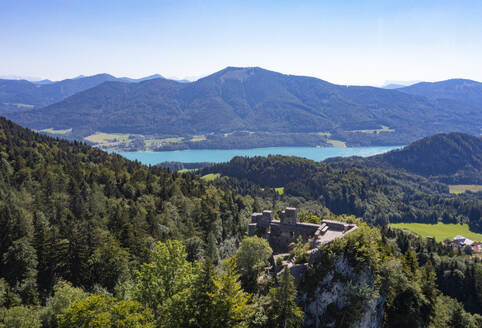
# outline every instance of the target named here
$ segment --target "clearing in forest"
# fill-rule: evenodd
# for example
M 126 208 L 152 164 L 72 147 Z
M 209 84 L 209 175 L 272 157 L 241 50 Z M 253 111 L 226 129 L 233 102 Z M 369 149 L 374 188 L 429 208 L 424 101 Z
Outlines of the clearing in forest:
M 470 231 L 467 224 L 446 224 L 442 223 L 434 224 L 410 223 L 399 223 L 395 224 L 391 224 L 390 226 L 395 228 L 406 229 L 416 233 L 424 237 L 434 237 L 436 241 L 441 242 L 447 239 L 452 240 L 455 236 L 460 235 L 472 240 L 477 241 L 482 241 L 482 234 Z
M 458 194 L 462 193 L 466 191 L 477 192 L 482 191 L 482 185 L 449 185 L 449 189 L 450 193 L 457 194 Z
M 52 134 L 59 134 L 63 135 L 72 132 L 72 128 L 66 129 L 62 129 L 56 130 L 52 128 L 48 128 L 48 129 L 39 130 L 39 132 L 42 132 Z
M 218 173 L 211 173 L 206 175 L 205 175 L 201 177 L 203 180 L 208 181 L 212 181 L 220 177 L 220 174 Z

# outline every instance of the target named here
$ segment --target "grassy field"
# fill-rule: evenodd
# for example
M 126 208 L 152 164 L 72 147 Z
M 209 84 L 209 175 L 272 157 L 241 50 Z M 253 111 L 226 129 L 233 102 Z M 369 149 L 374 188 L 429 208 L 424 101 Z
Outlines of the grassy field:
M 243 132 L 248 133 L 250 135 L 252 135 L 256 133 L 252 131 L 236 131 L 236 132 L 232 132 L 226 133 L 223 134 L 224 137 L 227 137 L 237 132 Z
M 190 140 L 191 142 L 195 142 L 204 141 L 206 140 L 206 137 L 204 136 L 196 136 L 191 139 Z
M 431 224 L 407 223 L 399 223 L 397 224 L 391 224 L 390 226 L 403 229 L 407 229 L 420 235 L 424 237 L 430 236 L 435 238 L 439 242 L 448 239 L 452 240 L 455 236 L 460 235 L 475 241 L 482 241 L 482 234 L 476 233 L 470 231 L 467 224 L 462 225 L 458 224 L 447 224 L 439 223 L 435 225 Z
M 181 173 L 194 172 L 198 170 L 199 169 L 182 169 L 177 171 L 179 173 Z
M 154 147 L 159 147 L 166 144 L 173 143 L 177 143 L 183 141 L 183 138 L 181 137 L 171 137 L 173 138 L 155 139 L 144 140 L 144 143 L 147 149 L 150 149 Z
M 322 136 L 330 137 L 331 135 L 331 133 L 329 132 L 318 132 L 317 135 Z
M 382 124 L 380 129 L 375 129 L 357 130 L 352 130 L 347 132 L 358 132 L 370 134 L 378 134 L 382 132 L 395 132 L 395 130 L 383 125 Z
M 96 133 L 86 137 L 84 139 L 93 143 L 100 144 L 116 142 L 126 142 L 128 141 L 131 134 L 110 133 L 96 132 Z
M 41 132 L 53 134 L 58 134 L 63 135 L 71 132 L 72 130 L 72 128 L 69 129 L 57 130 L 50 128 L 48 129 L 44 129 L 39 131 Z
M 342 141 L 339 140 L 329 139 L 326 141 L 331 144 L 334 147 L 346 147 L 346 143 Z
M 279 188 L 275 188 L 275 190 L 279 195 L 283 195 L 284 193 L 284 187 L 277 187 Z
M 206 175 L 205 175 L 201 177 L 203 180 L 208 181 L 212 181 L 220 177 L 220 174 L 218 173 L 211 173 Z
M 18 103 L 3 103 L 7 105 L 16 106 L 18 108 L 34 108 L 34 105 Z
M 284 193 L 284 187 L 276 187 L 278 188 L 274 188 L 275 192 L 279 194 L 279 195 L 283 195 Z M 266 190 L 264 189 L 266 188 L 261 188 L 262 191 Z
M 482 191 L 482 185 L 449 185 L 449 189 L 450 193 L 457 194 L 458 194 L 462 193 L 466 191 L 477 192 Z

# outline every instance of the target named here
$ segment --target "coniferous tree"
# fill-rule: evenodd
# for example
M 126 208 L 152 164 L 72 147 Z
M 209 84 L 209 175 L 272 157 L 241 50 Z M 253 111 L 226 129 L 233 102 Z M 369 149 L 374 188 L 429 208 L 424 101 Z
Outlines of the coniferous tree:
M 14 241 L 3 256 L 2 262 L 5 265 L 3 274 L 10 286 L 14 286 L 17 293 L 21 296 L 23 301 L 27 304 L 34 304 L 38 303 L 37 278 L 37 264 L 38 266 L 37 256 L 35 250 L 31 245 L 26 236 L 22 238 Z
M 294 279 L 289 271 L 289 270 L 286 266 L 280 278 L 279 286 L 271 289 L 269 292 L 269 302 L 270 302 L 268 310 L 268 326 L 271 328 L 289 328 L 300 327 L 302 322 L 303 312 L 296 304 L 295 301 L 297 291 L 294 285 Z
M 432 263 L 428 261 L 421 270 L 422 270 L 421 279 L 421 286 L 422 292 L 425 297 L 425 303 L 422 312 L 427 322 L 431 321 L 436 315 L 435 311 L 436 307 L 437 298 L 440 294 L 437 289 L 436 281 L 437 277 Z
M 248 327 L 249 321 L 252 315 L 251 310 L 248 305 L 250 298 L 249 294 L 243 290 L 239 282 L 239 275 L 236 270 L 234 258 L 231 258 L 224 263 L 224 267 L 225 271 L 217 281 L 215 282 L 218 289 L 217 294 L 217 299 L 216 303 L 218 304 L 217 316 L 220 327 L 228 327 L 239 328 Z
M 215 280 L 216 274 L 215 267 L 211 259 L 208 256 L 204 261 L 198 275 L 193 284 L 192 299 L 192 308 L 193 314 L 192 327 L 200 328 L 211 327 L 211 328 L 220 327 L 217 316 L 218 308 L 216 297 L 217 288 Z
M 219 260 L 218 250 L 216 244 L 216 238 L 213 232 L 211 230 L 208 234 L 207 239 L 207 243 L 206 256 L 210 258 L 215 266 L 218 264 Z

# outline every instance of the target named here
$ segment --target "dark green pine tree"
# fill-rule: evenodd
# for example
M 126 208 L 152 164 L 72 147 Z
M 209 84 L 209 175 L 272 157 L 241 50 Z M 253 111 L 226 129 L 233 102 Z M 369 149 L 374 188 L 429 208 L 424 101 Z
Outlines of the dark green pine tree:
M 53 271 L 51 266 L 49 266 L 49 258 L 51 250 L 49 246 L 49 239 L 48 222 L 44 217 L 43 213 L 39 212 L 34 214 L 34 228 L 35 228 L 33 241 L 32 244 L 36 251 L 38 262 L 37 268 L 38 272 L 38 278 L 37 276 L 39 290 L 46 296 L 49 291 L 49 285 L 53 280 Z
M 303 315 L 303 311 L 296 305 L 295 300 L 297 293 L 294 283 L 294 279 L 286 266 L 280 278 L 279 286 L 270 290 L 269 293 L 269 300 L 270 302 L 268 310 L 268 327 L 273 328 L 292 328 L 301 326 Z
M 213 232 L 211 230 L 208 234 L 207 238 L 207 242 L 206 255 L 208 257 L 212 260 L 213 264 L 216 265 L 218 264 L 219 260 L 218 252 L 216 242 L 216 238 Z
M 207 257 L 203 263 L 199 274 L 194 283 L 192 297 L 193 313 L 192 327 L 198 328 L 213 327 L 217 327 L 218 318 L 217 317 L 217 311 L 218 307 L 215 301 L 215 297 L 217 288 L 215 282 L 216 274 L 215 267 L 210 257 Z
M 437 287 L 436 281 L 437 277 L 432 263 L 429 260 L 421 270 L 422 274 L 421 279 L 421 286 L 422 292 L 425 297 L 425 301 L 423 305 L 422 313 L 426 322 L 430 322 L 436 315 L 436 306 L 437 298 L 439 294 Z

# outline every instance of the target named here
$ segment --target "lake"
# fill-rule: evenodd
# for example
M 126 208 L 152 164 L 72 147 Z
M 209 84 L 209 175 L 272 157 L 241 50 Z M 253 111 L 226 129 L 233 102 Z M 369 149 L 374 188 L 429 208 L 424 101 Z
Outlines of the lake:
M 142 163 L 148 165 L 154 165 L 166 161 L 171 161 L 188 163 L 197 162 L 226 162 L 237 156 L 246 156 L 251 157 L 255 156 L 280 155 L 303 157 L 317 161 L 321 161 L 331 157 L 339 157 L 359 156 L 366 157 L 387 152 L 391 150 L 400 148 L 403 146 L 375 146 L 371 147 L 322 147 L 318 148 L 310 147 L 274 147 L 246 149 L 213 149 L 191 150 L 168 151 L 154 152 L 116 152 L 129 160 L 137 160 Z

